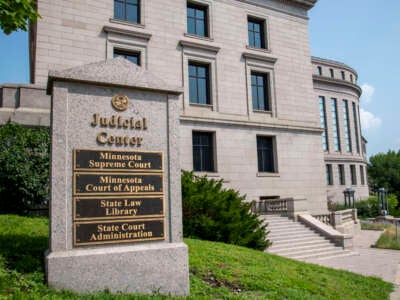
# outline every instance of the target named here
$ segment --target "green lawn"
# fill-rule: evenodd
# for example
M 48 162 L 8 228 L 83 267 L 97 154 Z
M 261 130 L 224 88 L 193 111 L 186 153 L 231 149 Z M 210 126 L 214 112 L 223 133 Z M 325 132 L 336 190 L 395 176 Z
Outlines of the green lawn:
M 290 260 L 250 249 L 225 244 L 189 239 L 184 240 L 189 245 L 191 294 L 187 299 L 225 299 L 229 298 L 246 299 L 333 299 L 337 300 L 348 299 L 380 299 L 388 299 L 389 295 L 393 288 L 392 284 L 387 283 L 378 278 L 366 277 L 348 272 L 335 270 Z M 79 296 L 70 292 L 58 292 L 48 288 L 44 283 L 43 260 L 43 253 L 48 243 L 48 220 L 41 218 L 28 218 L 6 215 L 0 215 L 0 299 L 167 299 L 159 296 L 111 295 L 107 293 Z

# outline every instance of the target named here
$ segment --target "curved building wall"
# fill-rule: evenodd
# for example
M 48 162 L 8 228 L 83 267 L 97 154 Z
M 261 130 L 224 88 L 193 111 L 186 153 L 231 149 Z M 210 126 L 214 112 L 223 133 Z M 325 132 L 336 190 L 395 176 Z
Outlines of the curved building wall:
M 357 83 L 357 74 L 355 70 L 348 66 L 339 62 L 312 57 L 313 73 L 313 82 L 316 102 L 319 107 L 321 127 L 324 129 L 321 142 L 324 152 L 325 170 L 327 198 L 335 202 L 344 203 L 344 197 L 343 191 L 347 188 L 351 188 L 355 190 L 355 199 L 363 199 L 368 197 L 369 193 L 367 178 L 367 162 L 365 150 L 365 141 L 362 136 L 359 111 L 359 99 L 361 94 L 361 90 Z

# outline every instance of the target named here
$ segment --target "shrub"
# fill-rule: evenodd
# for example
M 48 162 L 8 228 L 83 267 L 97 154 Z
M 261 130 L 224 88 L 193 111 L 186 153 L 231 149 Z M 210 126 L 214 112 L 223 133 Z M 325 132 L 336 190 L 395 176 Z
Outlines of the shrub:
M 185 237 L 193 237 L 213 241 L 217 241 L 263 250 L 271 244 L 266 238 L 267 234 L 266 227 L 257 217 L 257 215 L 250 213 L 250 208 L 251 204 L 243 202 L 245 196 L 240 196 L 238 192 L 231 189 L 222 189 L 222 180 L 218 181 L 204 177 L 200 177 L 194 176 L 192 172 L 183 172 L 182 177 L 183 226 L 183 232 Z
M 359 216 L 363 218 L 375 217 L 381 215 L 378 198 L 377 196 L 370 196 L 368 199 L 356 202 L 356 206 L 358 215 Z M 400 215 L 400 211 L 396 208 L 398 203 L 398 201 L 396 195 L 392 194 L 391 193 L 388 197 L 389 207 L 389 214 L 393 216 L 398 216 Z
M 49 197 L 49 159 L 50 137 L 48 128 L 26 128 L 14 123 L 8 123 L 0 128 L 0 195 L 0 213 L 7 213 L 26 214 L 28 210 L 40 206 L 47 205 Z

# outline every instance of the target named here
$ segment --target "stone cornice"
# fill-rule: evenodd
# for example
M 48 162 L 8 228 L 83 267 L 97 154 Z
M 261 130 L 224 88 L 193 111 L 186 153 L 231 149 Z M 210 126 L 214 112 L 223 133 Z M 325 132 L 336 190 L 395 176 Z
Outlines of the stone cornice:
M 319 0 L 280 0 L 280 1 L 285 3 L 290 2 L 292 2 L 297 5 L 303 7 L 307 9 L 307 10 L 312 8 L 316 3 Z
M 316 57 L 312 57 L 311 60 L 313 64 L 322 64 L 330 66 L 344 69 L 350 72 L 355 74 L 356 77 L 358 77 L 358 74 L 356 70 L 349 66 L 341 62 L 333 60 L 322 58 Z
M 184 40 L 180 40 L 179 42 L 182 47 L 185 47 L 199 49 L 217 53 L 220 49 L 220 47 L 215 46 L 203 43 L 196 42 Z
M 313 81 L 315 82 L 322 83 L 330 85 L 345 87 L 349 88 L 356 92 L 358 96 L 359 97 L 360 97 L 362 93 L 362 89 L 357 85 L 347 81 L 343 80 L 330 78 L 331 77 L 322 76 L 314 74 L 313 77 Z
M 256 54 L 248 52 L 243 52 L 242 56 L 246 59 L 250 59 L 262 61 L 267 62 L 273 64 L 277 61 L 277 58 L 260 54 Z
M 287 130 L 307 132 L 320 134 L 324 131 L 320 127 L 316 127 L 297 124 L 289 124 L 269 123 L 253 121 L 234 120 L 230 119 L 206 117 L 189 116 L 181 115 L 180 120 L 184 122 L 192 122 L 201 123 L 216 124 L 234 126 L 252 127 L 276 129 L 281 130 Z
M 152 35 L 148 33 L 143 32 L 131 29 L 132 28 L 126 29 L 128 28 L 123 28 L 115 26 L 104 26 L 102 30 L 108 33 L 120 34 L 121 35 L 129 36 L 146 40 L 149 41 Z

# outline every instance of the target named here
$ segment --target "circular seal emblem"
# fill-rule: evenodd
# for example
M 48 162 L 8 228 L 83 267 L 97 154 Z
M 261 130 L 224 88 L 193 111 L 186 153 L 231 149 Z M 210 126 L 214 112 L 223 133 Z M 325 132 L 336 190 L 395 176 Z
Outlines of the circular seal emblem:
M 125 95 L 117 94 L 112 98 L 111 103 L 113 107 L 114 108 L 119 111 L 123 111 L 127 109 L 128 108 L 129 98 Z

